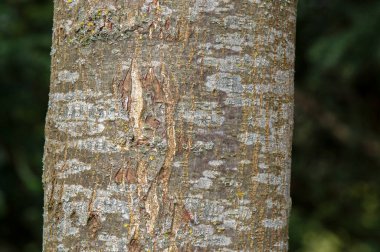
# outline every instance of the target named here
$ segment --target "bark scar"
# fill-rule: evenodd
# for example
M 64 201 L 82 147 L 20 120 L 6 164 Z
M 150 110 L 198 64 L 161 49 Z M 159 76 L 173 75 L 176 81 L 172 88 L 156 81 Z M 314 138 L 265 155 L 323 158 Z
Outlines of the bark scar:
M 165 108 L 166 131 L 168 146 L 166 152 L 165 158 L 163 164 L 159 170 L 150 184 L 146 194 L 144 195 L 143 200 L 146 200 L 149 196 L 153 189 L 162 184 L 163 193 L 164 193 L 163 199 L 167 196 L 169 183 L 171 172 L 171 168 L 176 152 L 176 145 L 175 122 L 175 105 L 177 104 L 176 97 L 171 88 L 169 78 L 163 74 L 163 88 Z
M 127 111 L 129 117 L 133 122 L 133 130 L 135 135 L 138 139 L 141 135 L 142 123 L 141 119 L 143 110 L 144 108 L 143 87 L 139 70 L 136 61 L 132 59 L 130 67 L 121 83 L 119 85 L 119 90 L 121 97 L 122 106 L 125 111 Z

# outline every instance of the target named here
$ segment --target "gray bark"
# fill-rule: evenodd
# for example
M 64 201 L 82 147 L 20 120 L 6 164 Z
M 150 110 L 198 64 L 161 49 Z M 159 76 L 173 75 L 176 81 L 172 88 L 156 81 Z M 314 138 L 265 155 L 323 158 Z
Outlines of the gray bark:
M 293 114 L 293 83 L 296 0 L 267 1 L 261 0 L 62 0 L 55 0 L 50 96 L 46 124 L 46 136 L 43 179 L 45 195 L 44 214 L 44 239 L 43 246 L 45 251 L 287 251 L 290 202 L 289 192 Z

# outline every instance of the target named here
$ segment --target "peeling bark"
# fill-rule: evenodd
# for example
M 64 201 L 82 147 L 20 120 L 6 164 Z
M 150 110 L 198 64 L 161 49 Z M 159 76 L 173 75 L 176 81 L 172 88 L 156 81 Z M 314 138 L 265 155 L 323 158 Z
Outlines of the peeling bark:
M 43 179 L 45 194 L 43 251 L 288 251 L 288 220 L 291 202 L 289 192 L 293 111 L 294 39 L 295 28 L 296 1 L 230 0 L 105 0 L 101 1 L 65 0 L 55 2 L 50 94 L 46 125 L 46 136 Z

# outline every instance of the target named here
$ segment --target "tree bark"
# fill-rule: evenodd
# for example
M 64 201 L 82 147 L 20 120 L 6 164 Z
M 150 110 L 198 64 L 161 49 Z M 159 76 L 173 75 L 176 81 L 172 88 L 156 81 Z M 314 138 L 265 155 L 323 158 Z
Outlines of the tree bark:
M 289 193 L 293 115 L 293 89 L 296 0 L 104 0 L 55 0 L 50 94 L 46 125 L 46 138 L 44 160 L 44 251 L 287 251 L 288 219 L 291 202 Z

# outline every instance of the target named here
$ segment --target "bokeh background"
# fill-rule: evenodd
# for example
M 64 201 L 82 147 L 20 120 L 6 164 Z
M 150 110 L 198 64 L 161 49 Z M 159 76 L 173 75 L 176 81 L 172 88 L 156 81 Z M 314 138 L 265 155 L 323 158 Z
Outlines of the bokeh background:
M 293 206 L 290 224 L 290 251 L 303 252 L 373 252 L 380 251 L 380 0 L 299 0 L 297 31 L 296 70 L 296 102 L 292 173 L 292 192 Z M 24 251 L 28 252 L 41 251 L 43 190 L 41 183 L 44 121 L 48 100 L 50 52 L 53 5 L 51 0 L 0 0 L 0 252 Z

